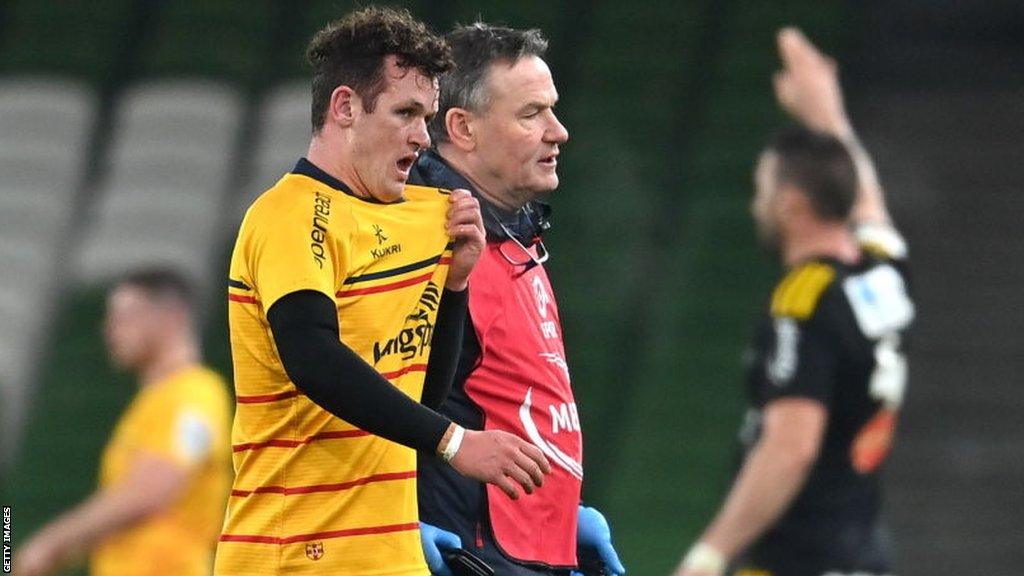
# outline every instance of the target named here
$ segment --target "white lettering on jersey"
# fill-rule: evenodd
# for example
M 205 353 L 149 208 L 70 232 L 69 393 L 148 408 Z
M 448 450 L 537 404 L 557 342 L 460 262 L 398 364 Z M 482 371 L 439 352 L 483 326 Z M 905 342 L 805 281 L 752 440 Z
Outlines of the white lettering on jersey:
M 774 325 L 776 334 L 774 355 L 767 362 L 766 370 L 769 380 L 775 385 L 780 387 L 786 385 L 792 379 L 796 372 L 798 364 L 798 348 L 800 335 L 797 323 L 794 319 L 785 317 L 774 319 Z
M 542 334 L 545 339 L 554 339 L 558 338 L 557 326 L 554 321 L 543 321 L 540 326 L 541 328 Z
M 569 370 L 566 360 L 557 352 L 543 352 L 539 355 L 544 358 L 547 362 L 555 365 L 562 369 L 567 379 L 570 377 Z
M 553 443 L 544 439 L 532 417 L 532 386 L 527 392 L 519 412 L 520 420 L 528 437 L 532 443 L 540 449 L 551 462 L 563 469 L 579 480 L 583 480 L 583 471 L 582 464 L 562 451 Z
M 907 364 L 905 356 L 900 350 L 900 336 L 896 333 L 892 333 L 880 339 L 875 349 L 875 357 L 876 365 L 871 377 L 869 392 L 872 397 L 882 402 L 891 410 L 896 410 L 901 406 L 905 393 L 907 378 Z
M 547 318 L 547 307 L 551 302 L 551 298 L 546 289 L 540 276 L 534 276 L 532 283 L 532 286 L 538 311 L 542 318 Z
M 562 403 L 557 406 L 551 405 L 548 407 L 552 417 L 552 434 L 558 434 L 561 430 L 572 431 L 580 431 L 580 423 L 577 408 L 575 403 Z

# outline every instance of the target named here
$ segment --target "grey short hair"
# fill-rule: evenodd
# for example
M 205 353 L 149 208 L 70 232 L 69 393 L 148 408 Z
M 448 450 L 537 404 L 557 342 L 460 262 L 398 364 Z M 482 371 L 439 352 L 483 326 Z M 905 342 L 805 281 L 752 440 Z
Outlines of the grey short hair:
M 468 25 L 458 26 L 446 36 L 455 62 L 454 68 L 440 77 L 439 109 L 429 127 L 431 139 L 435 143 L 449 141 L 445 123 L 446 113 L 453 108 L 461 108 L 473 111 L 482 111 L 488 106 L 487 75 L 491 65 L 499 62 L 514 64 L 524 57 L 534 56 L 543 57 L 548 47 L 548 42 L 539 29 L 519 30 L 478 22 Z

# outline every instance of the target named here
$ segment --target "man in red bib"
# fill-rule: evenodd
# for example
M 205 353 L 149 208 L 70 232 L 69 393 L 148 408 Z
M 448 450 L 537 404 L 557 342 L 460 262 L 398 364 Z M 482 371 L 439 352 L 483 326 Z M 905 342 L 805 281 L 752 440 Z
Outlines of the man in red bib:
M 509 431 L 531 441 L 547 455 L 553 470 L 541 489 L 529 496 L 512 500 L 483 484 L 461 477 L 427 459 L 420 459 L 419 500 L 425 555 L 434 574 L 449 574 L 438 548 L 463 546 L 505 576 L 562 575 L 578 569 L 588 574 L 625 572 L 613 548 L 607 523 L 599 511 L 579 505 L 583 474 L 580 424 L 564 349 L 557 305 L 543 263 L 548 257 L 540 236 L 547 227 L 548 206 L 537 200 L 558 187 L 557 157 L 569 134 L 553 112 L 558 95 L 543 56 L 548 43 L 537 30 L 521 31 L 479 23 L 455 29 L 448 37 L 457 66 L 441 79 L 439 110 L 430 128 L 437 149 L 421 156 L 410 176 L 410 183 L 471 190 L 481 203 L 487 237 L 486 247 L 470 279 L 469 313 L 455 382 L 448 398 L 423 398 L 466 429 Z

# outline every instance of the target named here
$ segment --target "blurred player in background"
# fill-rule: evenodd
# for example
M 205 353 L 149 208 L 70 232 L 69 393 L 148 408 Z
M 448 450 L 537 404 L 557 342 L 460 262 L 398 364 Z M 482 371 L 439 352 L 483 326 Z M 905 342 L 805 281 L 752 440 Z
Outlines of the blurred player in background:
M 462 546 L 480 557 L 503 576 L 566 574 L 578 565 L 577 556 L 603 561 L 609 573 L 623 574 L 604 516 L 592 508 L 579 506 L 582 480 L 582 437 L 563 344 L 557 306 L 543 264 L 548 255 L 540 238 L 547 226 L 548 206 L 538 200 L 558 187 L 557 157 L 569 134 L 553 112 L 558 97 L 549 68 L 543 59 L 548 43 L 537 30 L 521 31 L 479 23 L 457 28 L 448 35 L 456 67 L 441 78 L 440 108 L 430 130 L 437 147 L 421 156 L 409 181 L 430 186 L 470 189 L 481 204 L 488 242 L 471 277 L 469 309 L 455 381 L 449 397 L 424 397 L 424 401 L 469 430 L 506 430 L 529 439 L 549 457 L 554 470 L 542 489 L 528 499 L 509 500 L 496 489 L 464 477 L 432 458 L 420 456 L 419 493 L 425 552 L 434 574 L 450 574 L 440 550 Z
M 405 185 L 418 153 L 430 145 L 427 123 L 437 109 L 437 76 L 451 68 L 449 47 L 406 11 L 370 7 L 327 25 L 311 41 L 313 136 L 306 157 L 250 207 L 241 226 L 230 266 L 229 317 L 237 406 L 232 438 L 236 476 L 216 560 L 216 575 L 320 574 L 422 576 L 428 572 L 420 542 L 416 492 L 416 450 L 441 458 L 460 473 L 498 485 L 513 498 L 540 485 L 550 468 L 540 449 L 508 433 L 468 431 L 419 403 L 421 394 L 446 395 L 454 372 L 466 310 L 468 275 L 485 245 L 479 203 L 467 192 Z
M 747 448 L 745 461 L 721 510 L 677 570 L 676 576 L 718 576 L 731 564 L 743 576 L 795 576 L 881 575 L 892 573 L 890 544 L 881 520 L 880 468 L 890 447 L 907 377 L 900 343 L 915 313 L 906 291 L 906 248 L 889 217 L 873 165 L 854 134 L 845 111 L 835 65 L 794 28 L 779 33 L 779 47 L 784 68 L 774 79 L 778 102 L 804 126 L 777 136 L 758 160 L 753 214 L 761 236 L 777 251 L 788 272 L 772 295 L 769 312 L 755 337 L 750 382 L 752 404 L 741 436 Z
M 209 575 L 215 543 L 230 482 L 229 443 L 230 401 L 224 381 L 216 374 L 202 365 L 193 314 L 193 290 L 183 277 L 167 269 L 149 269 L 129 275 L 117 285 L 108 297 L 105 328 L 106 341 L 115 364 L 138 375 L 139 389 L 115 429 L 101 460 L 100 489 L 87 500 L 40 530 L 17 551 L 14 573 L 24 576 L 50 575 L 90 554 L 92 576 L 167 575 Z

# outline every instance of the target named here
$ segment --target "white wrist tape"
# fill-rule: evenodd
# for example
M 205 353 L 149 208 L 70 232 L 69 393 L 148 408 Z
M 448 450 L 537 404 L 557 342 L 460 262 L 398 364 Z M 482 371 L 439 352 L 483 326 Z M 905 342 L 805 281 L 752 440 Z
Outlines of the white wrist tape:
M 465 434 L 465 430 L 463 427 L 456 425 L 455 429 L 449 441 L 442 452 L 440 456 L 443 461 L 447 463 L 451 461 L 457 454 L 461 446 Z
M 702 542 L 698 542 L 690 550 L 684 559 L 683 564 L 687 569 L 710 573 L 717 576 L 722 574 L 726 567 L 726 559 L 723 554 L 711 546 Z

